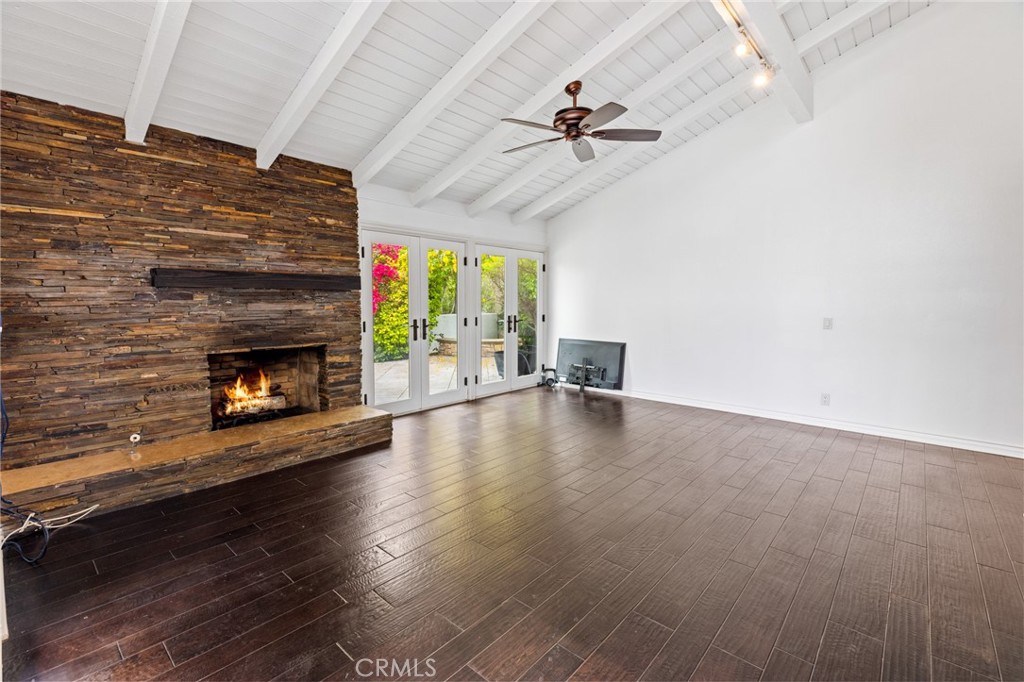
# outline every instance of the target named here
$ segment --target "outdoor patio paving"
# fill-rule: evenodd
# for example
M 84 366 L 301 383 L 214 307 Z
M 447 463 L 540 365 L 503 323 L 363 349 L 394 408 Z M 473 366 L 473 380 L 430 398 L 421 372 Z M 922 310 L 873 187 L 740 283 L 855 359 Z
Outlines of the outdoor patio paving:
M 381 405 L 409 398 L 409 360 L 396 360 L 398 361 L 374 362 L 375 384 L 375 405 Z M 434 354 L 429 356 L 429 377 L 430 393 L 435 394 L 455 389 L 459 380 L 456 357 Z M 501 380 L 493 357 L 487 357 L 482 360 L 481 383 L 488 383 Z

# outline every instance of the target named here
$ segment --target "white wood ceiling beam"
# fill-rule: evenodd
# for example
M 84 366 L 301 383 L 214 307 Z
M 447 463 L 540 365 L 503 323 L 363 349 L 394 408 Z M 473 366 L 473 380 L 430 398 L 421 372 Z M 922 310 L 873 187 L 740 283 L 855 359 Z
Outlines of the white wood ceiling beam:
M 790 9 L 800 4 L 802 0 L 776 0 L 775 5 L 776 11 L 781 15 Z
M 778 10 L 773 3 L 754 0 L 728 0 L 731 7 L 735 10 L 744 26 L 748 30 L 763 53 L 776 70 L 772 85 L 774 92 L 778 94 L 796 122 L 803 123 L 813 119 L 813 85 L 808 71 Z M 714 5 L 730 30 L 736 30 L 735 24 L 721 0 L 715 0 Z
M 550 3 L 531 0 L 517 0 L 514 4 L 506 11 L 448 72 L 357 165 L 353 171 L 353 181 L 356 187 L 361 187 L 371 180 L 426 127 L 439 114 L 530 26 L 550 7 Z
M 142 56 L 124 116 L 126 141 L 143 144 L 157 105 L 183 29 L 190 6 L 190 0 L 161 0 L 156 5 Z
M 649 2 L 603 40 L 572 64 L 561 71 L 525 103 L 507 116 L 513 118 L 532 119 L 571 81 L 584 78 L 591 72 L 600 68 L 617 57 L 686 4 L 690 0 L 677 0 L 670 2 Z M 493 129 L 411 195 L 413 204 L 419 206 L 432 199 L 474 167 L 517 132 L 516 126 L 495 121 Z
M 349 60 L 387 8 L 391 0 L 365 0 L 351 3 L 343 16 L 298 83 L 257 146 L 256 167 L 263 169 L 270 167 Z
M 641 143 L 631 143 L 623 145 L 612 153 L 589 165 L 575 177 L 549 192 L 513 214 L 513 222 L 520 223 L 533 217 L 620 166 L 629 159 L 646 151 L 647 147 Z M 659 126 L 665 136 L 673 134 L 753 87 L 753 80 L 760 70 L 756 68 L 741 73 L 662 122 Z
M 623 98 L 620 103 L 629 109 L 634 109 L 690 76 L 718 57 L 729 51 L 736 41 L 728 30 L 723 29 L 687 53 Z M 556 144 L 470 204 L 466 210 L 469 215 L 474 216 L 493 206 L 527 183 L 566 158 L 565 145 Z
M 854 4 L 843 10 L 814 29 L 794 41 L 797 52 L 802 56 L 845 31 L 851 28 L 890 6 L 890 2 L 879 2 L 872 0 L 860 0 Z

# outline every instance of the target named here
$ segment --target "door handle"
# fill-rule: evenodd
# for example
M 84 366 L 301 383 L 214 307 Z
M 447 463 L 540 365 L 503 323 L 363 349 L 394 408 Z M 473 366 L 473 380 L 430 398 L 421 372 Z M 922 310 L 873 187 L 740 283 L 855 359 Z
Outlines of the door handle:
M 513 315 L 513 332 L 518 333 L 518 319 L 517 315 Z
M 422 318 L 422 337 L 424 341 L 428 340 L 428 329 L 427 318 Z
M 411 325 L 413 332 L 413 340 L 414 342 L 418 340 L 418 320 L 414 319 Z
M 512 333 L 513 329 L 513 320 L 511 315 L 510 315 L 508 316 L 507 317 L 507 333 Z

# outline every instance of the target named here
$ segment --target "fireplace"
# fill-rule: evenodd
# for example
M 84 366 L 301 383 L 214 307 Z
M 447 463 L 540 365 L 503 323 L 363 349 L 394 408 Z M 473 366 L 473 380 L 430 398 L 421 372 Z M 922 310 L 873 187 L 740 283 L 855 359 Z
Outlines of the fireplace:
M 211 402 L 211 429 L 218 430 L 328 409 L 326 386 L 326 346 L 314 346 L 282 347 L 227 351 L 208 355 Z

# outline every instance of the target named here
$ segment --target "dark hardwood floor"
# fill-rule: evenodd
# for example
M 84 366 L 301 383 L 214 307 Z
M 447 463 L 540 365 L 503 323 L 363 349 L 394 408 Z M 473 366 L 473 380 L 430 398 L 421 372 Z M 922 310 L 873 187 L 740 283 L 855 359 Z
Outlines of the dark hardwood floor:
M 644 401 L 537 389 L 399 418 L 392 447 L 346 459 L 327 459 L 94 519 L 57 534 L 41 567 L 6 558 L 11 639 L 3 645 L 4 679 L 189 680 L 451 679 L 464 680 L 1021 680 L 1024 676 L 1024 491 L 1024 460 Z

